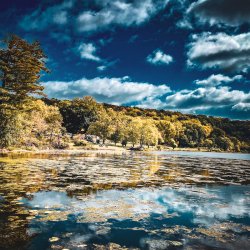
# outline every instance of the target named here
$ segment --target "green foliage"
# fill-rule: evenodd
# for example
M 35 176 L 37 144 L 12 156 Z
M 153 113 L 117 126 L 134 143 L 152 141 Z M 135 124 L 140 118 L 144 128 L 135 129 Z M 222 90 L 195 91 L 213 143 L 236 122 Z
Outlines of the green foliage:
M 102 108 L 101 105 L 96 102 L 92 97 L 87 96 L 81 99 L 79 98 L 74 99 L 71 101 L 62 101 L 58 103 L 59 109 L 63 117 L 63 124 L 66 128 L 69 133 L 74 133 L 72 134 L 81 133 L 85 133 L 88 129 L 91 123 L 95 122 L 97 120 L 99 111 Z
M 169 145 L 174 149 L 178 147 L 178 145 L 174 139 L 172 137 L 169 141 Z
M 108 137 L 109 138 L 111 136 L 115 129 L 114 126 L 114 122 L 113 118 L 115 117 L 115 113 L 112 109 L 108 110 L 101 109 L 99 112 L 98 116 L 98 120 L 90 125 L 88 131 L 89 134 L 93 134 L 98 136 L 102 139 L 103 143 L 104 144 Z
M 54 106 L 50 106 L 46 105 L 43 101 L 39 100 L 30 101 L 22 104 L 22 109 L 17 109 L 12 106 L 5 106 L 5 108 L 0 109 L 0 139 L 0 147 L 21 146 L 35 146 L 37 147 L 42 145 L 55 145 L 57 148 L 60 143 L 61 145 L 62 123 L 62 117 L 60 113 L 58 108 Z
M 23 120 L 21 115 L 15 110 L 13 110 L 9 107 L 5 107 L 4 109 L 0 107 L 0 148 L 13 146 L 19 142 L 21 134 L 22 134 L 22 126 Z
M 231 151 L 234 147 L 234 145 L 231 140 L 227 137 L 220 136 L 216 138 L 215 139 L 215 143 L 217 146 L 217 147 L 222 149 L 226 151 Z
M 85 141 L 81 140 L 74 140 L 74 145 L 77 146 L 83 146 L 84 147 L 88 145 Z

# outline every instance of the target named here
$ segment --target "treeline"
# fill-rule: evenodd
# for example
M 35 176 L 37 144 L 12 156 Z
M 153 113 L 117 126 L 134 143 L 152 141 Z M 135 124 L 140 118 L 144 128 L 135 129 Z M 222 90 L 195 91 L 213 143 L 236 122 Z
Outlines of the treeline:
M 67 100 L 62 101 L 54 99 L 43 99 L 47 104 L 57 106 L 63 118 L 63 124 L 68 132 L 73 133 L 85 133 L 97 135 L 102 139 L 104 144 L 107 139 L 116 143 L 137 145 L 146 146 L 166 145 L 174 148 L 179 147 L 184 147 L 197 148 L 204 147 L 212 150 L 235 151 L 235 152 L 244 151 L 249 152 L 250 132 L 250 121 L 232 121 L 228 119 L 203 116 L 189 115 L 169 111 L 145 109 L 134 107 L 125 107 L 106 104 L 99 104 L 91 97 L 85 97 L 83 98 L 77 98 L 71 101 Z
M 1 82 L 0 93 L 0 148 L 22 147 L 29 148 L 35 147 L 40 148 L 67 148 L 74 139 L 74 135 L 89 134 L 98 136 L 104 144 L 109 140 L 116 144 L 138 146 L 152 146 L 165 145 L 173 148 L 182 147 L 198 148 L 203 147 L 213 150 L 218 150 L 240 152 L 250 152 L 250 121 L 232 121 L 228 119 L 203 116 L 189 115 L 169 111 L 117 106 L 97 103 L 92 97 L 86 97 L 68 100 L 47 99 L 43 93 L 43 88 L 40 83 L 40 78 L 43 73 L 48 71 L 45 64 L 46 58 L 38 42 L 29 43 L 14 35 L 4 41 L 5 47 L 0 49 L 0 78 Z

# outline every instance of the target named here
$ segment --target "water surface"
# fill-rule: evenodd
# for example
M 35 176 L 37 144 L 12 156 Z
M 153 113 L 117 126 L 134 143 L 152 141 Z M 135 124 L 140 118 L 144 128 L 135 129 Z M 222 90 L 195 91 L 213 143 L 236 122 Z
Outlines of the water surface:
M 250 233 L 250 188 L 249 184 L 250 176 L 250 161 L 243 158 L 232 159 L 232 157 L 215 158 L 209 154 L 203 153 L 202 157 L 197 157 L 193 154 L 185 155 L 152 152 L 144 154 L 142 153 L 118 155 L 89 154 L 78 156 L 51 156 L 47 158 L 4 160 L 0 161 L 0 240 L 2 249 L 248 249 Z
M 164 155 L 172 155 L 188 157 L 197 157 L 216 158 L 232 159 L 245 160 L 250 160 L 250 154 L 244 153 L 236 153 L 212 152 L 203 152 L 197 151 L 199 152 L 185 151 L 157 151 L 153 153 Z

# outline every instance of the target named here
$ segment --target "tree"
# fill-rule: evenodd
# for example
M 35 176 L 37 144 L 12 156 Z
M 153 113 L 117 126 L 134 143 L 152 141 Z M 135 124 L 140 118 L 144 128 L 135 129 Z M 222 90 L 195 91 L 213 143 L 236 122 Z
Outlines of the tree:
M 214 145 L 214 141 L 210 139 L 205 139 L 203 143 L 203 146 L 209 149 L 210 151 L 211 149 Z
M 159 139 L 161 139 L 161 137 L 160 133 L 153 120 L 149 119 L 142 119 L 140 123 L 140 146 L 147 145 L 148 147 L 150 146 L 154 146 L 158 144 Z
M 78 98 L 74 99 L 71 101 L 63 101 L 59 102 L 59 108 L 61 113 L 63 117 L 63 123 L 69 133 L 85 133 L 88 129 L 90 125 L 98 119 L 99 111 L 103 110 L 102 106 L 96 102 L 94 98 L 89 96 L 85 96 L 84 98 Z
M 111 139 L 115 144 L 115 145 L 119 142 L 121 142 L 124 137 L 125 126 L 126 122 L 124 121 L 126 121 L 124 116 L 123 113 L 120 112 L 116 112 L 116 113 L 113 117 L 114 132 L 111 135 Z
M 4 109 L 0 107 L 0 148 L 10 147 L 15 145 L 19 143 L 20 139 L 22 138 L 21 133 L 22 135 L 22 125 L 23 121 L 21 113 L 18 113 L 15 109 L 11 109 L 6 107 Z
M 232 137 L 230 138 L 232 142 L 234 145 L 234 151 L 239 152 L 240 152 L 241 147 L 241 143 L 236 137 Z
M 191 120 L 184 121 L 183 124 L 184 128 L 183 135 L 181 135 L 180 140 L 180 145 L 184 147 L 190 146 L 191 147 L 200 147 L 202 143 L 210 134 L 212 130 L 211 126 L 206 125 L 202 125 L 199 120 L 193 119 L 189 119 Z
M 92 123 L 88 129 L 87 133 L 92 134 L 99 136 L 102 140 L 103 144 L 105 144 L 105 142 L 111 135 L 114 131 L 114 125 L 113 118 L 114 118 L 116 114 L 115 113 L 112 109 L 108 109 L 107 111 L 104 109 L 100 111 L 99 110 L 98 119 L 96 122 Z
M 37 147 L 40 143 L 54 146 L 58 146 L 60 143 L 60 138 L 63 130 L 62 125 L 62 117 L 59 111 L 58 107 L 46 105 L 43 101 L 39 100 L 35 100 L 29 104 L 29 109 L 27 108 L 24 116 L 26 121 L 24 125 L 25 125 L 26 129 L 26 139 L 23 143 L 29 145 L 34 145 L 34 143 Z
M 234 147 L 234 146 L 231 140 L 229 139 L 231 138 L 220 136 L 215 139 L 215 143 L 216 143 L 218 147 L 226 151 L 229 151 L 233 149 Z
M 138 144 L 138 142 L 140 138 L 140 132 L 141 122 L 140 118 L 134 118 L 130 117 L 132 118 L 128 119 L 126 131 L 126 137 L 129 142 L 131 142 L 133 147 L 134 147 L 137 142 Z
M 49 72 L 45 65 L 45 61 L 46 57 L 38 42 L 29 43 L 15 35 L 12 35 L 3 41 L 4 48 L 0 49 L 0 83 L 1 81 L 0 93 L 0 147 L 7 147 L 23 144 L 30 135 L 30 124 L 34 117 L 30 116 L 29 117 L 31 108 L 35 100 L 34 95 L 43 95 L 43 87 L 39 81 L 42 71 Z
M 127 118 L 127 122 L 125 128 L 124 137 L 123 142 L 126 138 L 126 140 L 132 143 L 132 144 L 134 148 L 135 144 L 139 143 L 141 147 L 144 145 L 150 146 L 153 145 L 157 145 L 159 140 L 161 139 L 161 136 L 157 127 L 152 119 L 143 119 L 139 117 L 134 118 L 130 117 L 131 118 Z
M 180 127 L 176 123 L 164 120 L 157 123 L 157 127 L 158 127 L 161 133 L 162 138 L 164 143 L 168 145 L 172 146 L 172 140 L 173 140 L 177 137 L 178 137 Z
M 58 108 L 54 106 L 50 106 L 46 105 L 43 101 L 39 100 L 31 100 L 27 103 L 23 104 L 23 109 L 19 110 L 15 109 L 11 106 L 5 106 L 5 109 L 0 109 L 0 147 L 23 146 L 40 146 L 40 144 L 47 145 L 53 145 L 59 143 L 59 138 L 61 134 L 62 130 L 62 118 Z
M 15 35 L 11 35 L 11 36 L 3 41 L 6 48 L 0 49 L 0 80 L 2 83 L 2 88 L 5 92 L 4 93 L 5 97 L 8 96 L 8 100 L 13 102 L 17 102 L 21 101 L 29 96 L 33 94 L 43 95 L 43 91 L 44 87 L 40 84 L 39 80 L 41 76 L 42 71 L 49 72 L 45 65 L 46 56 L 40 46 L 39 42 L 28 43 L 28 42 Z
M 174 150 L 178 145 L 172 137 L 169 142 L 169 144 Z

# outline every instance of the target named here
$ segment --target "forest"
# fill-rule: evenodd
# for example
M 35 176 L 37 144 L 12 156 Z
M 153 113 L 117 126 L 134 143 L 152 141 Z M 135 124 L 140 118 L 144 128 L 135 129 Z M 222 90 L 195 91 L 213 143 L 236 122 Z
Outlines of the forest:
M 127 147 L 155 147 L 159 149 L 165 146 L 173 148 L 204 148 L 210 151 L 250 152 L 250 121 L 230 120 L 231 119 L 199 115 L 184 114 L 177 112 L 171 111 L 119 106 L 97 102 L 93 97 L 85 96 L 71 100 L 48 99 L 43 92 L 44 88 L 41 83 L 41 76 L 49 71 L 46 66 L 46 57 L 38 41 L 30 43 L 15 35 L 11 35 L 2 42 L 6 45 L 0 51 L 0 79 L 1 83 L 0 92 L 0 148 L 13 149 L 17 148 L 32 149 L 36 148 L 40 149 L 47 148 L 66 149 L 73 142 L 75 146 L 84 144 L 82 135 L 95 135 L 99 137 L 101 144 L 112 144 Z

